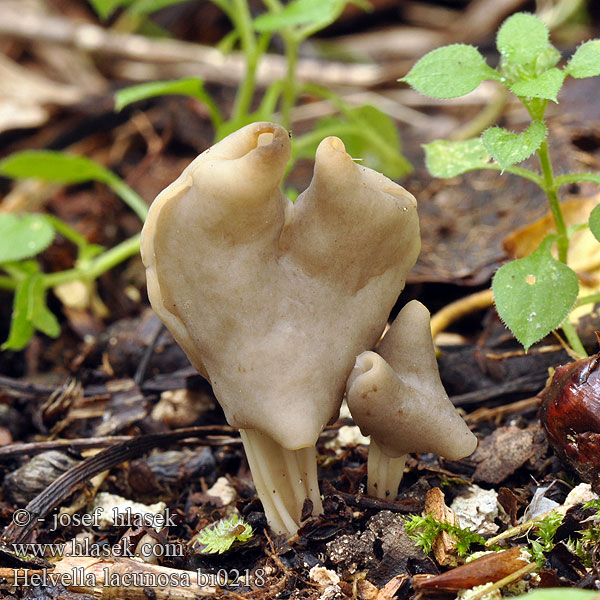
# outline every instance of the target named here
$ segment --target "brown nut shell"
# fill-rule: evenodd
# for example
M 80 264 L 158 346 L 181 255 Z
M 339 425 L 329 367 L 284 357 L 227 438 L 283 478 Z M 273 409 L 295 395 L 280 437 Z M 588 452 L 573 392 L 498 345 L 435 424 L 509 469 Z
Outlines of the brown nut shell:
M 549 442 L 559 456 L 573 467 L 584 481 L 591 483 L 595 493 L 600 492 L 600 353 L 557 368 L 551 381 L 539 395 L 542 400 L 540 416 Z

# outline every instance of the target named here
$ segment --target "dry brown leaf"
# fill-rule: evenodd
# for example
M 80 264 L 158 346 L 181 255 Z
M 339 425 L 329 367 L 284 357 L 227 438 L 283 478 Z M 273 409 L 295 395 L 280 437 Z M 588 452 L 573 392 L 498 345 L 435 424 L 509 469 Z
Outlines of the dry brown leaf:
M 416 585 L 421 588 L 456 591 L 498 581 L 526 566 L 528 562 L 520 557 L 521 547 L 516 547 L 509 550 L 487 554 L 471 562 L 430 578 L 417 580 Z
M 481 441 L 477 450 L 471 458 L 472 462 L 476 463 L 477 467 L 473 476 L 473 480 L 494 484 L 500 483 L 537 454 L 539 444 L 538 439 L 539 427 L 529 427 L 525 429 L 521 429 L 515 426 L 500 427 Z

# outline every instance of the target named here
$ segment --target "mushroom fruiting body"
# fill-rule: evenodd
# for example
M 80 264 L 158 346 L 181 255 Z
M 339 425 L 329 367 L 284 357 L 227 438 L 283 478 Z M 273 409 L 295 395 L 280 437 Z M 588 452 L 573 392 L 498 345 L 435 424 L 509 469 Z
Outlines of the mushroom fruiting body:
M 256 487 L 272 528 L 293 533 L 299 525 L 305 497 L 313 502 L 313 514 L 321 510 L 316 474 L 315 443 L 324 426 L 336 417 L 356 355 L 375 344 L 421 248 L 415 198 L 388 178 L 353 162 L 338 138 L 326 138 L 318 147 L 312 183 L 293 205 L 278 189 L 291 151 L 287 130 L 270 123 L 253 123 L 230 135 L 197 157 L 175 182 L 158 195 L 151 207 L 142 235 L 142 257 L 147 270 L 150 303 L 201 374 L 208 378 L 230 424 L 240 429 Z
M 396 497 L 407 454 L 411 452 L 430 452 L 455 460 L 468 456 L 476 449 L 477 441 L 450 401 L 441 382 L 430 331 L 429 312 L 420 302 L 413 300 L 402 309 L 380 344 L 377 352 L 366 351 L 359 355 L 347 384 L 347 403 L 353 418 L 363 434 L 371 436 L 368 463 L 368 493 L 381 498 Z

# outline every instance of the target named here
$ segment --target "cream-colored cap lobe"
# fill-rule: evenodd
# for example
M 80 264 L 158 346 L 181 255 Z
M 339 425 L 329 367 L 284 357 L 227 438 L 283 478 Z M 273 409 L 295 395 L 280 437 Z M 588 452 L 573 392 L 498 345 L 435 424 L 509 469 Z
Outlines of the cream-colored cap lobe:
M 429 312 L 420 302 L 413 300 L 403 308 L 380 344 L 377 353 L 368 351 L 359 355 L 347 384 L 347 400 L 352 416 L 364 435 L 370 435 L 386 455 L 395 458 L 411 452 L 431 452 L 455 461 L 471 454 L 477 446 L 477 440 L 458 413 L 446 394 L 440 379 L 429 323 Z

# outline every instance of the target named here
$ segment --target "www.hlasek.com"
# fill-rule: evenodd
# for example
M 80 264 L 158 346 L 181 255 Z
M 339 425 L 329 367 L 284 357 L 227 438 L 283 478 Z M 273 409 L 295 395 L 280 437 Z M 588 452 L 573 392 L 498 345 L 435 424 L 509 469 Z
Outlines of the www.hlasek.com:
M 12 549 L 17 556 L 32 556 L 38 558 L 45 558 L 71 556 L 101 558 L 117 557 L 132 558 L 172 558 L 185 556 L 185 550 L 182 544 L 176 543 L 149 543 L 133 544 L 129 538 L 122 538 L 119 543 L 112 545 L 95 543 L 86 538 L 81 540 L 74 539 L 64 543 L 12 543 Z

